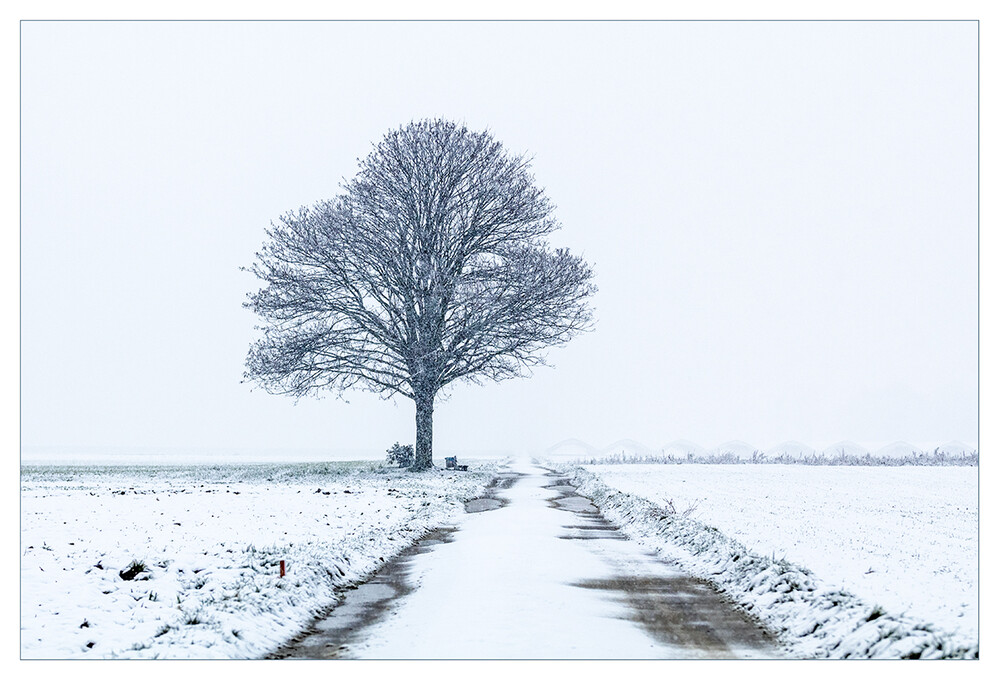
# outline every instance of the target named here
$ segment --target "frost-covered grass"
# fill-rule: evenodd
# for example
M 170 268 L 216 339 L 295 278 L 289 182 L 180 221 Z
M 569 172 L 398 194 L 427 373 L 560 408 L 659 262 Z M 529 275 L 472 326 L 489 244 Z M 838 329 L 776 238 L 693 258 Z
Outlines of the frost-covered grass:
M 826 657 L 970 657 L 978 654 L 978 533 L 977 468 L 821 468 L 802 466 L 619 465 L 581 468 L 563 465 L 583 492 L 633 537 L 676 560 L 686 569 L 713 582 L 776 630 L 798 655 Z M 667 500 L 679 510 L 697 504 L 692 518 L 666 511 Z
M 681 465 L 685 464 L 706 465 L 742 465 L 751 464 L 762 465 L 847 466 L 888 466 L 892 467 L 911 466 L 979 466 L 979 455 L 977 450 L 969 451 L 948 452 L 938 448 L 931 452 L 913 451 L 900 455 L 874 454 L 867 452 L 860 454 L 850 454 L 842 451 L 833 453 L 829 452 L 795 455 L 787 453 L 767 453 L 757 450 L 740 453 L 729 451 L 718 451 L 710 453 L 677 455 L 673 453 L 643 454 L 629 454 L 624 452 L 597 457 L 579 458 L 575 462 L 582 465 L 609 465 L 652 464 Z
M 470 473 L 435 471 L 415 474 L 384 468 L 376 462 L 279 465 L 76 467 L 21 467 L 21 655 L 25 658 L 253 658 L 271 652 L 337 599 L 340 589 L 363 580 L 383 563 L 432 529 L 447 523 L 462 511 L 462 501 L 479 496 L 495 472 L 495 464 L 473 462 Z M 120 573 L 139 564 L 143 567 L 126 581 Z M 279 578 L 279 560 L 286 560 L 287 575 Z

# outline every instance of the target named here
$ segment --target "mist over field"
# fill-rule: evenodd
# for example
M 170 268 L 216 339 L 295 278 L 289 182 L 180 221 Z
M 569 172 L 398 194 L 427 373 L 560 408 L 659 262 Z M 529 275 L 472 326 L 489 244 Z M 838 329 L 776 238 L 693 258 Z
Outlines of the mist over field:
M 20 652 L 22 659 L 978 659 L 980 625 L 979 24 L 973 21 L 27 21 L 20 24 Z

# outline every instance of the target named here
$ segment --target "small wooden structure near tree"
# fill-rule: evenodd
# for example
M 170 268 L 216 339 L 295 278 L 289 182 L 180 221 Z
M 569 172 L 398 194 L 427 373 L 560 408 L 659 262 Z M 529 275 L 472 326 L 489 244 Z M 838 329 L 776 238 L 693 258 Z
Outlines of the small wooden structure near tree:
M 458 465 L 456 456 L 452 457 L 445 457 L 445 461 L 446 469 L 453 469 L 459 471 L 468 471 L 468 465 Z

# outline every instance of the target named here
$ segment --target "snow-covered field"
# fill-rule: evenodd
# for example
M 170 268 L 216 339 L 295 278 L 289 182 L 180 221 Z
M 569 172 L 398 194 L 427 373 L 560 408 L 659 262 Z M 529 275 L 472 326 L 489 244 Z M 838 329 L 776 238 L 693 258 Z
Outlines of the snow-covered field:
M 778 630 L 803 654 L 823 656 L 903 656 L 913 653 L 929 656 L 978 654 L 978 467 L 816 467 L 788 465 L 592 465 L 576 471 L 576 483 L 633 536 L 681 562 L 685 567 L 711 580 Z M 661 512 L 668 499 L 678 511 L 697 506 L 688 518 Z
M 430 530 L 447 523 L 463 510 L 462 501 L 479 496 L 497 468 L 493 463 L 473 463 L 469 473 L 430 472 L 417 475 L 382 468 L 376 462 L 205 466 L 21 467 L 21 654 L 23 658 L 253 658 L 269 653 L 337 599 L 338 590 L 360 580 Z M 128 581 L 120 575 L 135 560 L 147 569 Z M 286 560 L 287 576 L 279 577 L 279 560 Z

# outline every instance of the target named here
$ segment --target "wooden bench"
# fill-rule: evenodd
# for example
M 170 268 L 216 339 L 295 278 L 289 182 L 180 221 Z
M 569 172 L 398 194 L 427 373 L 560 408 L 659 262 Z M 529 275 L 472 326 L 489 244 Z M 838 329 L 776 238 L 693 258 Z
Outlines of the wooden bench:
M 458 465 L 457 460 L 457 456 L 454 457 L 445 457 L 445 461 L 446 469 L 450 470 L 453 469 L 457 471 L 468 471 L 468 465 Z

